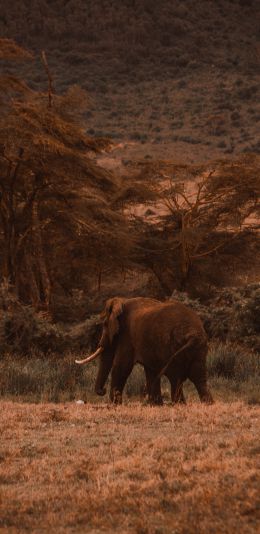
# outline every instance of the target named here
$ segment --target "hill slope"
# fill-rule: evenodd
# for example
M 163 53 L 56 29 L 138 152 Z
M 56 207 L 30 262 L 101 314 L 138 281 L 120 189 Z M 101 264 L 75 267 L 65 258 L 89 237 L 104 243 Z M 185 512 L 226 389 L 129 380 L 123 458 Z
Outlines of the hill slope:
M 16 0 L 1 7 L 0 31 L 2 35 L 14 37 L 20 42 L 36 49 L 42 47 L 58 50 L 71 62 L 96 62 L 100 63 L 108 58 L 115 61 L 110 67 L 116 69 L 116 60 L 127 66 L 151 63 L 165 67 L 170 74 L 186 68 L 196 68 L 200 65 L 208 65 L 213 63 L 217 66 L 242 68 L 250 66 L 254 68 L 257 57 L 257 49 L 256 38 L 260 38 L 259 31 L 260 8 L 258 2 L 236 0 L 230 1 L 226 0 L 218 1 L 203 0 L 199 2 L 192 0 L 180 1 L 165 0 L 159 3 L 153 0 L 124 0 L 120 2 L 113 0 L 75 0 L 37 1 L 32 3 L 25 0 Z
M 184 151 L 188 159 L 215 157 L 221 154 L 245 151 L 260 151 L 258 136 L 260 115 L 259 96 L 260 35 L 259 30 L 260 4 L 249 0 L 195 1 L 165 0 L 159 3 L 153 0 L 90 0 L 86 2 L 82 0 L 44 0 L 32 2 L 15 0 L 1 7 L 0 30 L 2 36 L 10 37 L 38 52 L 43 48 L 47 50 L 57 89 L 64 90 L 69 84 L 78 83 L 87 89 L 95 98 L 92 108 L 86 117 L 89 133 L 144 143 L 144 155 L 157 154 L 167 157 L 174 151 L 175 156 L 182 157 Z M 34 86 L 41 87 L 45 82 L 45 74 L 40 65 L 25 67 L 24 75 L 30 78 Z

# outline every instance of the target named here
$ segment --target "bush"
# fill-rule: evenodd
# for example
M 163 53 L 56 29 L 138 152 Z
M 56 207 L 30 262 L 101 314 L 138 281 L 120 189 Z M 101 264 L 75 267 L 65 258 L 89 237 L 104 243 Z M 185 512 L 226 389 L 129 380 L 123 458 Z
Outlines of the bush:
M 0 350 L 2 353 L 8 350 L 21 353 L 28 352 L 34 348 L 38 348 L 43 352 L 47 352 L 50 350 L 61 352 L 64 348 L 64 340 L 61 332 L 57 326 L 51 323 L 50 317 L 46 313 L 40 312 L 36 312 L 33 307 L 24 305 L 16 297 L 7 284 L 0 285 Z
M 78 324 L 71 326 L 68 331 L 66 336 L 68 344 L 71 350 L 77 351 L 87 349 L 91 351 L 95 350 L 97 346 L 100 335 L 101 337 L 102 324 L 99 316 L 95 315 Z
M 252 351 L 233 343 L 217 343 L 219 342 L 211 344 L 208 356 L 208 371 L 210 376 L 225 377 L 223 378 L 233 379 L 238 382 L 245 382 L 252 378 L 260 380 L 260 363 L 259 356 Z
M 240 342 L 258 351 L 260 350 L 260 284 L 253 284 L 243 287 L 234 287 L 217 290 L 211 301 L 207 306 L 200 303 L 198 299 L 190 299 L 187 294 L 176 291 L 173 292 L 171 299 L 177 299 L 196 310 L 200 316 L 204 324 L 205 329 L 210 338 L 217 338 L 221 340 Z
M 1 353 L 10 352 L 21 354 L 30 353 L 35 351 L 39 351 L 43 353 L 61 353 L 73 350 L 78 351 L 89 348 L 92 350 L 97 344 L 101 329 L 100 324 L 100 320 L 98 316 L 93 316 L 79 324 L 68 327 L 52 323 L 50 316 L 46 313 L 35 311 L 33 307 L 24 305 L 21 303 L 7 285 L 2 284 L 0 287 L 0 349 Z

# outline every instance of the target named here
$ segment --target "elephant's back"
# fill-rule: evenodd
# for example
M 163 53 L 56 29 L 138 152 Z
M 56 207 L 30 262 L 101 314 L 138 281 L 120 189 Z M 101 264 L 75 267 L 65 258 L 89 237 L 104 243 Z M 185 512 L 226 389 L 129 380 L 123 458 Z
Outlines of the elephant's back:
M 137 308 L 132 321 L 133 332 L 134 336 L 146 343 L 158 343 L 164 346 L 170 346 L 173 342 L 175 346 L 180 346 L 188 341 L 192 337 L 197 344 L 202 345 L 207 343 L 207 337 L 201 320 L 196 312 L 182 303 L 177 301 L 162 302 L 149 300 L 143 307 Z
M 188 307 L 183 303 L 176 300 L 172 300 L 162 304 L 160 311 L 158 310 L 158 314 L 162 316 L 166 321 L 166 317 L 169 317 L 169 321 L 173 324 L 181 328 L 182 324 L 185 330 L 189 327 L 199 332 L 201 331 L 205 333 L 202 321 L 196 311 Z

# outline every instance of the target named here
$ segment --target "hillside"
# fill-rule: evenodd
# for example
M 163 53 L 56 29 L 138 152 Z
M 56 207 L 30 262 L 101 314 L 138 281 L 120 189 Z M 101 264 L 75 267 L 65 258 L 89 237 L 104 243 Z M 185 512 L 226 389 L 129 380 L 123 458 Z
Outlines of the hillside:
M 90 109 L 86 116 L 86 127 L 91 135 L 107 135 L 118 141 L 125 140 L 138 144 L 138 149 L 130 147 L 130 156 L 163 157 L 184 157 L 191 161 L 247 151 L 260 152 L 259 135 L 260 105 L 258 76 L 260 59 L 259 31 L 260 7 L 258 2 L 236 0 L 214 1 L 202 0 L 198 2 L 191 0 L 185 2 L 168 0 L 158 3 L 151 0 L 125 0 L 121 2 L 104 0 L 73 0 L 39 1 L 32 4 L 25 0 L 14 0 L 11 5 L 7 3 L 1 9 L 0 32 L 3 37 L 13 38 L 37 53 L 43 48 L 47 51 L 57 90 L 63 90 L 70 84 L 80 84 L 93 96 Z M 37 59 L 34 65 L 24 66 L 24 75 L 31 80 L 33 86 L 41 87 L 46 83 L 44 71 Z
M 159 3 L 153 0 L 124 0 L 120 2 L 113 0 L 75 0 L 37 1 L 32 4 L 26 0 L 16 1 L 1 7 L 1 34 L 15 38 L 24 45 L 38 49 L 42 47 L 59 52 L 69 63 L 96 64 L 107 64 L 107 58 L 115 61 L 108 66 L 114 74 L 117 70 L 120 62 L 126 66 L 129 75 L 130 66 L 154 64 L 160 67 L 159 78 L 164 73 L 175 75 L 186 69 L 196 69 L 201 66 L 220 66 L 224 69 L 237 67 L 241 70 L 250 67 L 255 68 L 257 49 L 256 39 L 259 38 L 259 2 L 236 0 L 213 1 L 203 0 L 197 2 L 193 0 L 180 1 L 165 0 Z

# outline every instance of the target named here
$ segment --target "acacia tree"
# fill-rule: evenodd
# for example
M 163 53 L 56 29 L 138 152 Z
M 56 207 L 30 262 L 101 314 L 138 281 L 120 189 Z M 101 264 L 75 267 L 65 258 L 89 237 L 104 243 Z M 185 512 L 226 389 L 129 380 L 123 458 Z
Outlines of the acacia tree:
M 154 272 L 166 294 L 171 293 L 174 288 L 185 289 L 189 286 L 190 280 L 195 268 L 208 261 L 217 254 L 224 262 L 225 255 L 233 243 L 236 242 L 236 250 L 232 252 L 234 257 L 240 253 L 240 247 L 244 245 L 245 235 L 248 240 L 256 238 L 259 227 L 260 161 L 259 155 L 248 154 L 240 157 L 235 161 L 218 161 L 202 166 L 177 165 L 159 162 L 151 168 L 142 174 L 153 173 L 158 183 L 159 206 L 157 201 L 157 214 L 155 218 L 147 221 L 144 225 L 144 238 L 142 242 L 144 253 L 144 261 Z
M 131 241 L 123 211 L 113 208 L 114 198 L 118 197 L 121 187 L 121 180 L 113 174 L 96 165 L 90 155 L 102 149 L 108 142 L 104 140 L 93 140 L 86 136 L 83 126 L 83 114 L 88 104 L 87 95 L 78 87 L 71 87 L 64 96 L 55 94 L 46 58 L 43 53 L 43 62 L 48 78 L 48 92 L 33 91 L 26 83 L 15 76 L 4 74 L 0 77 L 0 205 L 1 275 L 11 283 L 20 298 L 38 308 L 49 309 L 53 284 L 58 282 L 57 276 L 61 271 L 60 267 L 55 271 L 55 267 L 70 259 L 66 253 L 75 249 L 88 250 L 89 256 L 88 269 L 95 268 L 96 262 L 105 264 L 114 261 L 111 252 L 116 250 L 119 258 L 126 258 Z M 9 40 L 1 39 L 0 44 L 0 59 L 17 60 L 31 60 L 32 56 Z M 104 254 L 100 259 L 100 248 Z

